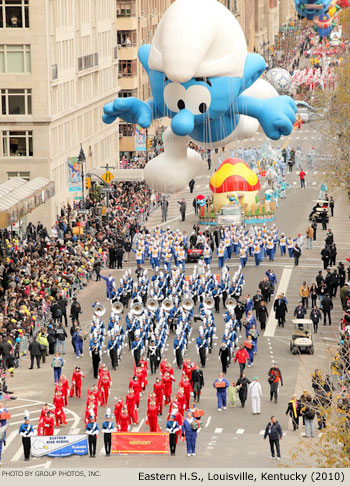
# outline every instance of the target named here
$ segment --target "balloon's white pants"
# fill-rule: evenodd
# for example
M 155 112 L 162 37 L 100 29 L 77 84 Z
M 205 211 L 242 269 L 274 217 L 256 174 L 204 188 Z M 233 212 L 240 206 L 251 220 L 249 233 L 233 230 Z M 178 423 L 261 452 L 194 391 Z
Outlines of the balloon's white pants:
M 261 400 L 260 396 L 251 396 L 252 410 L 253 414 L 256 414 L 261 412 Z

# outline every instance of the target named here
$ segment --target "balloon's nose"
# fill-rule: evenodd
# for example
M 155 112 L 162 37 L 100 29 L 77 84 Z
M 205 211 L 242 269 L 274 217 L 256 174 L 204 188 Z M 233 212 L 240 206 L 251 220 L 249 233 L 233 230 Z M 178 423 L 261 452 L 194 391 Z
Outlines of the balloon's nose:
M 172 120 L 171 125 L 172 130 L 176 135 L 181 136 L 186 136 L 192 133 L 194 126 L 194 115 L 188 109 L 184 109 L 177 113 Z

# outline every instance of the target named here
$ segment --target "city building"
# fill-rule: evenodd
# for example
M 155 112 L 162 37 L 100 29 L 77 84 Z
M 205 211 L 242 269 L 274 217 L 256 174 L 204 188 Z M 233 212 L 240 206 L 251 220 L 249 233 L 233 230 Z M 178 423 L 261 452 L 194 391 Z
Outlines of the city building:
M 80 193 L 68 191 L 68 157 L 78 156 L 81 143 L 86 156 L 85 171 L 108 163 L 112 166 L 117 166 L 119 158 L 119 141 L 118 124 L 104 125 L 101 119 L 103 106 L 118 96 L 118 56 L 116 26 L 116 0 L 5 0 L 0 0 L 0 92 L 1 96 L 0 131 L 0 182 L 15 176 L 28 180 L 41 176 L 55 182 L 55 196 L 29 216 L 32 221 L 40 220 L 46 224 L 53 223 L 62 206 L 80 197 Z
M 134 96 L 142 100 L 148 100 L 151 96 L 150 88 L 146 73 L 138 59 L 137 55 L 138 47 L 142 45 L 151 43 L 153 36 L 161 18 L 166 10 L 174 0 L 116 0 L 117 16 L 117 35 L 119 70 L 119 97 L 127 97 Z M 135 125 L 125 123 L 121 120 L 119 125 L 120 147 L 120 156 L 130 157 L 135 154 L 136 144 L 136 140 Z M 160 139 L 161 133 L 167 124 L 166 120 L 162 119 L 153 122 L 149 130 L 150 139 L 156 136 Z

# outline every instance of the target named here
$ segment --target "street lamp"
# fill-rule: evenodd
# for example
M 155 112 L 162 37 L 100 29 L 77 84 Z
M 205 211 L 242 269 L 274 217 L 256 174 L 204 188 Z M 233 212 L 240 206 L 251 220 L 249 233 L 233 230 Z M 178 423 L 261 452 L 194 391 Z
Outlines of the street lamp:
M 84 166 L 86 159 L 86 157 L 84 151 L 82 147 L 82 144 L 80 144 L 80 151 L 78 156 L 78 160 L 80 164 L 81 176 L 82 197 L 82 209 L 85 209 L 85 196 L 84 192 L 85 190 L 84 171 Z

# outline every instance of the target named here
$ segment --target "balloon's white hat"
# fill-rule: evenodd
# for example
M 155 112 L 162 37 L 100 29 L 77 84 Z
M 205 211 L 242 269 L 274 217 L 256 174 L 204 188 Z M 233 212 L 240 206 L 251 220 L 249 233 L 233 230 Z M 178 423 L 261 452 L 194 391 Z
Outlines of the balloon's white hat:
M 176 0 L 168 9 L 161 20 L 154 35 L 151 46 L 149 60 L 149 65 L 151 69 L 164 72 L 169 79 L 176 82 L 183 83 L 195 77 L 235 76 L 242 77 L 247 53 L 247 43 L 243 32 L 238 22 L 231 12 L 216 0 Z

